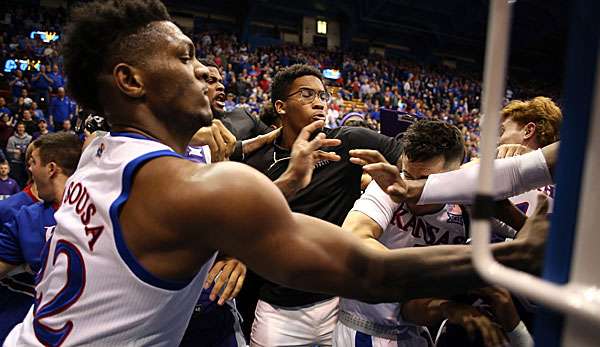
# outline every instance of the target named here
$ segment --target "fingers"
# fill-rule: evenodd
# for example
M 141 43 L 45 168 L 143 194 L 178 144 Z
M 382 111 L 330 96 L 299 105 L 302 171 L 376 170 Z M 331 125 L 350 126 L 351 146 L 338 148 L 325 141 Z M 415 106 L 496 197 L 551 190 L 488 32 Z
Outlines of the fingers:
M 236 264 L 233 269 L 231 273 L 228 277 L 227 284 L 225 288 L 220 296 L 218 303 L 220 305 L 222 305 L 228 300 L 235 298 L 241 289 L 245 278 L 246 269 L 245 265 L 240 262 L 236 260 Z M 225 270 L 223 274 L 225 276 Z
M 225 266 L 215 282 L 215 284 L 210 294 L 209 298 L 214 301 L 218 297 L 224 285 L 230 285 L 229 280 L 233 270 L 236 266 L 235 262 L 227 261 Z
M 379 163 L 374 163 L 363 166 L 363 170 L 368 173 L 372 176 L 379 174 L 386 174 L 392 176 L 396 178 L 402 179 L 400 175 L 399 169 L 397 167 L 386 162 L 377 162 Z
M 207 289 L 211 286 L 213 282 L 217 275 L 221 272 L 223 268 L 226 264 L 226 262 L 222 260 L 215 262 L 213 266 L 209 272 L 205 281 L 204 288 Z
M 360 149 L 358 150 L 354 150 L 348 151 L 351 157 L 350 161 L 356 164 L 365 166 L 364 165 L 376 163 L 384 163 L 389 164 L 383 155 L 379 152 L 375 150 L 366 150 Z
M 220 161 L 224 160 L 226 157 L 226 145 L 222 135 L 219 129 L 219 126 L 215 123 L 213 123 L 212 127 L 211 125 L 212 133 L 215 143 L 216 143 L 217 151 L 216 155 L 211 152 L 211 157 L 215 158 L 215 155 L 219 162 Z
M 299 138 L 307 141 L 310 137 L 313 132 L 317 130 L 322 128 L 324 125 L 324 121 L 316 121 L 304 127 L 300 133 L 298 137 Z
M 341 160 L 341 157 L 334 152 L 326 152 L 318 150 L 319 151 L 314 152 L 314 155 L 315 161 L 326 160 L 333 161 L 337 161 Z
M 538 194 L 537 200 L 537 204 L 536 209 L 533 215 L 534 216 L 541 216 L 545 217 L 548 212 L 549 206 L 549 201 L 548 197 L 544 194 Z

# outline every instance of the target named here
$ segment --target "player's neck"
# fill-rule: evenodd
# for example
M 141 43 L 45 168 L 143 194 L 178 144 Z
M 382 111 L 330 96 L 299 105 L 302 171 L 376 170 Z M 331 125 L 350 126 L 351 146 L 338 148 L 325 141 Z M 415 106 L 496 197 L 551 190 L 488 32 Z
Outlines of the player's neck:
M 294 131 L 291 127 L 287 126 L 284 125 L 281 130 L 281 136 L 280 134 L 281 139 L 279 143 L 281 147 L 291 150 L 292 147 L 295 141 L 299 134 L 298 132 Z
M 0 175 L 0 179 L 3 181 L 7 180 L 9 177 L 8 175 Z
M 155 128 L 133 125 L 117 124 L 112 124 L 112 132 L 129 132 L 139 134 L 145 137 L 156 140 L 164 144 L 180 154 L 184 153 L 192 137 L 190 134 L 189 138 L 169 132 L 165 127 L 159 127 Z

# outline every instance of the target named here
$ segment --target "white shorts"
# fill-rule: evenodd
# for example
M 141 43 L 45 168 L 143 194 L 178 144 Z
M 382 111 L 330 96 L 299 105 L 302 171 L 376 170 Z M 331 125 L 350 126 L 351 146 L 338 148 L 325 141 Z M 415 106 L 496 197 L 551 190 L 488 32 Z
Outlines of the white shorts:
M 428 332 L 425 328 L 419 329 L 419 334 L 411 330 L 406 333 L 407 336 L 403 336 L 402 339 L 389 339 L 375 336 L 371 336 L 353 329 L 339 322 L 336 325 L 333 336 L 334 347 L 429 347 L 433 346 Z M 420 333 L 424 335 L 422 337 Z
M 271 305 L 261 300 L 258 301 L 255 313 L 255 319 L 252 327 L 250 347 L 303 346 L 332 346 L 332 335 L 337 321 L 339 298 L 334 298 L 313 305 L 294 308 L 285 308 Z

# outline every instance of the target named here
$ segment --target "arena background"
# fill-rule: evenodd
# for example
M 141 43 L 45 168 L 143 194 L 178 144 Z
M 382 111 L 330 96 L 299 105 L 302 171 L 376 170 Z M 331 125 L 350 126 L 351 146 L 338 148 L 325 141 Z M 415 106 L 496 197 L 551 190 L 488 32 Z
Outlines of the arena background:
M 312 64 L 325 72 L 330 90 L 334 96 L 331 107 L 337 111 L 337 120 L 351 112 L 363 113 L 372 129 L 381 130 L 380 107 L 402 110 L 419 118 L 440 119 L 456 125 L 463 131 L 470 157 L 476 157 L 479 143 L 480 97 L 489 1 L 395 0 L 369 1 L 235 1 L 223 0 L 214 2 L 202 1 L 165 1 L 173 18 L 196 42 L 197 56 L 213 58 L 224 68 L 227 92 L 233 95 L 231 107 L 247 107 L 258 117 L 266 113 L 270 79 L 282 67 L 301 62 Z M 525 99 L 540 95 L 549 96 L 561 105 L 566 56 L 569 4 L 557 0 L 545 1 L 521 0 L 514 3 L 510 47 L 506 100 Z M 14 91 L 10 84 L 16 66 L 21 67 L 26 78 L 31 78 L 41 64 L 57 65 L 62 72 L 61 41 L 62 31 L 70 9 L 78 1 L 4 1 L 0 6 L 0 74 L 0 94 L 11 105 Z M 39 109 L 47 114 L 49 105 L 48 100 L 39 102 Z M 82 111 L 72 101 L 73 113 Z

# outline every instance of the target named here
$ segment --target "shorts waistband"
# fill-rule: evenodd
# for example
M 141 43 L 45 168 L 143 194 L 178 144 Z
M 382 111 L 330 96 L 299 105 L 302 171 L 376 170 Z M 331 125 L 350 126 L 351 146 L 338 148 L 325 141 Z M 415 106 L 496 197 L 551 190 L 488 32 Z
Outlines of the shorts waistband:
M 407 326 L 393 327 L 372 322 L 356 316 L 346 311 L 340 311 L 338 317 L 338 321 L 350 328 L 372 336 L 393 340 L 401 341 L 413 339 L 416 337 L 420 336 L 421 327 L 405 325 Z

